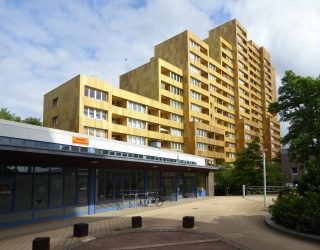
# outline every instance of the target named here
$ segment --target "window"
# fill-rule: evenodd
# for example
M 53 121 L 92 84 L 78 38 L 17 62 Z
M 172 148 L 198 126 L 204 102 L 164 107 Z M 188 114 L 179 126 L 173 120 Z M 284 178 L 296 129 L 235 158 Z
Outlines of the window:
M 227 47 L 225 47 L 225 50 L 230 54 L 232 54 L 232 50 Z
M 173 114 L 172 115 L 172 120 L 178 122 L 182 123 L 183 121 L 183 117 L 179 115 Z
M 215 66 L 213 64 L 209 63 L 209 68 L 213 70 L 215 70 Z
M 195 117 L 192 116 L 191 119 L 191 121 L 200 122 L 201 120 L 199 118 Z
M 102 120 L 106 120 L 107 112 L 103 110 L 97 109 L 90 107 L 85 106 L 84 109 L 84 116 L 90 118 Z
M 233 69 L 229 66 L 225 66 L 226 68 L 229 72 L 233 72 Z
M 198 87 L 200 87 L 200 81 L 199 81 L 196 79 L 191 77 L 190 79 L 190 83 Z
M 234 96 L 230 95 L 232 94 L 227 94 L 228 99 L 233 100 L 234 100 Z
M 107 99 L 107 93 L 99 90 L 95 89 L 85 86 L 85 96 L 99 100 L 106 101 Z
M 197 136 L 203 137 L 207 137 L 207 131 L 201 129 L 197 129 Z
M 195 98 L 200 100 L 200 93 L 196 92 L 192 90 L 191 91 L 191 96 Z
M 216 79 L 214 75 L 213 74 L 209 74 L 209 79 L 214 80 Z
M 179 75 L 175 73 L 171 72 L 170 73 L 170 77 L 175 80 L 179 82 L 182 82 L 182 76 Z
M 58 98 L 55 98 L 53 101 L 53 107 L 57 107 L 58 105 Z
M 172 149 L 177 150 L 183 150 L 183 144 L 182 143 L 172 142 Z
M 171 87 L 171 92 L 178 95 L 182 96 L 183 94 L 183 93 L 182 89 L 172 86 Z
M 191 52 L 190 53 L 190 58 L 194 60 L 199 62 L 200 61 L 200 57 L 197 55 Z
M 195 73 L 198 74 L 200 74 L 200 69 L 192 65 L 190 65 L 190 70 Z
M 175 108 L 182 109 L 183 109 L 183 105 L 182 102 L 177 101 L 173 100 L 171 100 L 171 106 Z
M 145 145 L 146 141 L 146 139 L 142 137 L 134 136 L 129 135 L 128 138 L 128 142 L 134 144 L 141 145 Z
M 197 150 L 206 150 L 206 144 L 202 143 L 199 143 L 198 141 L 197 146 Z
M 183 131 L 180 129 L 172 128 L 171 130 L 171 134 L 177 136 L 183 136 Z
M 229 133 L 229 138 L 235 139 L 233 138 L 235 138 L 235 134 L 233 133 Z
M 250 134 L 245 134 L 245 139 L 251 139 L 251 138 Z
M 292 167 L 291 169 L 291 173 L 294 174 L 298 174 L 298 168 L 296 167 Z
M 58 125 L 59 123 L 59 118 L 60 117 L 56 116 L 54 117 L 53 118 L 53 125 Z
M 214 85 L 210 84 L 210 90 L 217 92 L 216 91 L 216 87 Z
M 229 143 L 229 148 L 235 148 L 235 143 Z
M 201 49 L 200 48 L 199 44 L 190 39 L 190 45 L 197 50 Z
M 228 104 L 228 108 L 232 110 L 234 110 L 234 105 L 230 104 Z
M 146 122 L 143 121 L 130 118 L 128 120 L 128 126 L 131 127 L 135 128 L 146 129 Z
M 88 135 L 93 136 L 99 137 L 106 138 L 106 130 L 96 129 L 97 128 L 84 127 L 84 134 Z
M 251 129 L 250 125 L 246 124 L 245 125 L 245 129 L 247 130 L 251 130 Z
M 228 89 L 232 91 L 234 91 L 234 87 L 228 84 Z
M 128 104 L 128 109 L 131 110 L 138 111 L 136 112 L 146 113 L 146 109 L 145 105 L 140 104 L 133 102 L 129 101 Z
M 198 112 L 201 112 L 201 107 L 195 104 L 191 103 L 191 110 Z

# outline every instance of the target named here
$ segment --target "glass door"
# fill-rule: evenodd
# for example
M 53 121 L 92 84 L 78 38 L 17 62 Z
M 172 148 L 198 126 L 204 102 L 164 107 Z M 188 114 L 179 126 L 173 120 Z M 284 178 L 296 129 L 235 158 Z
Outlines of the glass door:
M 184 198 L 188 198 L 196 196 L 195 195 L 193 191 L 193 177 L 185 177 L 184 180 L 184 186 L 183 188 Z
M 176 201 L 177 199 L 175 190 L 174 185 L 174 178 L 172 177 L 162 177 L 160 183 L 160 195 L 164 196 L 165 197 L 167 201 Z

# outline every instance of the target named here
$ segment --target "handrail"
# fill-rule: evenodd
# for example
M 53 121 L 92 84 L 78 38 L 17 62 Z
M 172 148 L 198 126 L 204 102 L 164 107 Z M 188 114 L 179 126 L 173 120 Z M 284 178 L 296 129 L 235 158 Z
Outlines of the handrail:
M 283 186 L 266 186 L 266 191 L 269 192 L 278 192 L 285 187 Z M 264 186 L 248 186 L 247 189 L 247 193 L 248 191 L 250 195 L 251 193 L 251 191 L 260 190 L 264 191 L 262 190 L 264 190 Z

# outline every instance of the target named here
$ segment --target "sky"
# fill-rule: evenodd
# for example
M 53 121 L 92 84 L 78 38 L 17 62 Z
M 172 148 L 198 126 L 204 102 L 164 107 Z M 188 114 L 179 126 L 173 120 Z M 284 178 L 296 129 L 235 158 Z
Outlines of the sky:
M 79 74 L 85 74 L 119 87 L 119 76 L 148 62 L 154 56 L 154 46 L 186 30 L 203 39 L 208 38 L 208 31 L 233 19 L 237 19 L 246 28 L 248 40 L 252 40 L 259 46 L 263 46 L 271 55 L 271 62 L 276 68 L 277 87 L 281 86 L 281 79 L 287 70 L 293 70 L 297 75 L 316 77 L 320 76 L 320 1 L 315 0 L 151 0 L 4 0 L 0 0 L 0 108 L 7 108 L 10 112 L 24 119 L 28 117 L 42 118 L 43 106 L 43 95 Z M 281 137 L 287 133 L 287 124 L 281 122 Z

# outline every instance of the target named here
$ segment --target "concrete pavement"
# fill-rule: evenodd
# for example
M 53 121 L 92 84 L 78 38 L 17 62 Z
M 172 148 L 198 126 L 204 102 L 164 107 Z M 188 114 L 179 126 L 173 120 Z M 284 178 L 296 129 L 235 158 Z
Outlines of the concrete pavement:
M 244 196 L 203 197 L 196 199 L 186 199 L 176 202 L 165 202 L 161 208 L 153 205 L 114 211 L 87 216 L 47 222 L 5 229 L 0 229 L 0 249 L 32 249 L 32 241 L 37 237 L 50 237 L 50 249 L 135 249 L 139 248 L 168 249 L 254 249 L 261 250 L 268 249 L 308 250 L 319 249 L 320 243 L 285 234 L 271 228 L 265 224 L 264 219 L 269 214 L 268 208 L 263 206 L 263 196 Z M 73 237 L 73 224 L 80 223 L 89 223 L 89 235 L 82 238 Z M 183 229 L 182 224 L 183 216 L 194 216 L 195 226 L 191 229 Z M 132 229 L 132 216 L 142 216 L 142 228 Z M 270 205 L 276 196 L 267 196 L 267 204 Z

